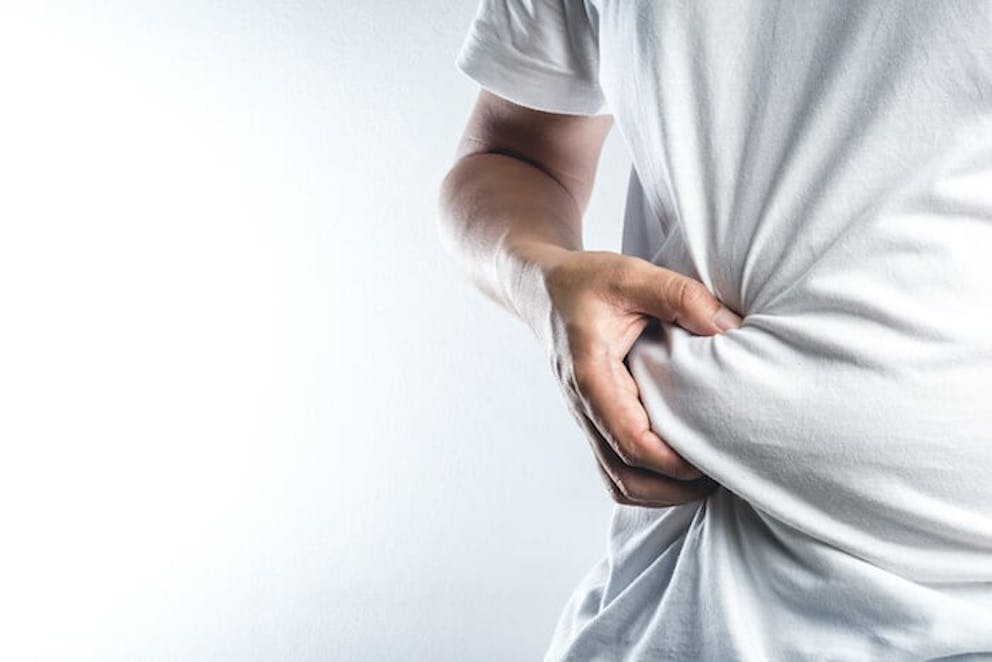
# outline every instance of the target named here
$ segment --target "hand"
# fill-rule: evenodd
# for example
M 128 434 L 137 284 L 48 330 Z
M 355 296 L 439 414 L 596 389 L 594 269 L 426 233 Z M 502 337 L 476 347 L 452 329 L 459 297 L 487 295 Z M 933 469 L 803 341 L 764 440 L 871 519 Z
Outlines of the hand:
M 606 252 L 552 249 L 542 267 L 548 303 L 537 333 L 545 342 L 554 370 L 570 408 L 591 443 L 601 474 L 614 502 L 658 508 L 700 499 L 714 490 L 717 484 L 688 462 L 651 429 L 649 418 L 639 398 L 637 386 L 623 360 L 652 317 L 676 323 L 696 334 L 709 335 L 740 326 L 741 319 L 726 308 L 699 281 L 635 257 Z

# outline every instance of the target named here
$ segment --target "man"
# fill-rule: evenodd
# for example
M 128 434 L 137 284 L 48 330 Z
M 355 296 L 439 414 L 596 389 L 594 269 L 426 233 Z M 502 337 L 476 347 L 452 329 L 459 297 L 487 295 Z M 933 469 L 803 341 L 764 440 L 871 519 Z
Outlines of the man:
M 718 2 L 623 0 L 482 0 L 456 62 L 482 88 L 440 195 L 441 237 L 479 288 L 527 323 L 543 345 L 615 503 L 608 554 L 580 582 L 561 615 L 544 660 L 992 659 L 992 180 L 992 2 Z M 622 255 L 582 250 L 581 225 L 603 141 L 615 122 L 629 147 L 632 165 Z

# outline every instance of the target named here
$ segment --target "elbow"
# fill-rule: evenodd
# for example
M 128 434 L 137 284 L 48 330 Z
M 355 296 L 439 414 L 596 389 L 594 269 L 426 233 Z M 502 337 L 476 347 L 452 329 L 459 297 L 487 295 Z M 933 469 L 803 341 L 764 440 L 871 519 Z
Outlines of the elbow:
M 460 160 L 455 162 L 443 176 L 436 188 L 435 205 L 435 231 L 438 243 L 444 252 L 451 258 L 455 258 L 460 237 L 457 208 L 461 185 Z

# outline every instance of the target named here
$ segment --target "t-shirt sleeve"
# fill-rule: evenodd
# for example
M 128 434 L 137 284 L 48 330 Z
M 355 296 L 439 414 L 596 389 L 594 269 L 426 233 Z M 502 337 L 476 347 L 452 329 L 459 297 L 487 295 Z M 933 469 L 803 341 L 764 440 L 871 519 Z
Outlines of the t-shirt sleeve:
M 605 114 L 610 112 L 599 84 L 599 50 L 597 17 L 588 11 L 585 2 L 574 0 L 481 0 L 456 59 L 456 67 L 488 91 L 521 105 L 548 112 L 585 115 Z

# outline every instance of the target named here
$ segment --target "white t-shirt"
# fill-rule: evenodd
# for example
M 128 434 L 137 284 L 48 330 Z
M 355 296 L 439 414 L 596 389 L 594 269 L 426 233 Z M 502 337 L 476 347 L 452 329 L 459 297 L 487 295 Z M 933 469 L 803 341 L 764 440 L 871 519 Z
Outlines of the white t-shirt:
M 483 0 L 456 61 L 459 68 L 483 87 L 520 104 L 552 112 L 614 115 L 632 159 L 622 250 L 698 279 L 745 320 L 742 327 L 717 336 L 697 336 L 669 322 L 651 326 L 627 358 L 656 432 L 722 486 L 705 500 L 661 510 L 615 504 L 607 552 L 576 587 L 557 624 L 544 660 L 849 660 L 992 659 L 992 2 L 946 0 L 911 2 L 632 0 Z

